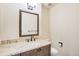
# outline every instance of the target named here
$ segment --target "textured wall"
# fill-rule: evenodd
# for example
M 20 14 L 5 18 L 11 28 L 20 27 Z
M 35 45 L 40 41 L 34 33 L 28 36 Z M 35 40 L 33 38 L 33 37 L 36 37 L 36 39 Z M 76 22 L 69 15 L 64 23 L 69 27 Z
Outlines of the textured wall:
M 40 30 L 39 28 L 40 32 L 40 35 L 38 36 L 41 36 L 41 5 L 39 4 L 37 4 L 37 9 L 32 11 L 28 10 L 26 4 L 20 3 L 0 3 L 0 40 L 14 39 L 19 38 L 19 9 L 20 9 L 32 12 L 40 14 L 39 15 L 39 19 L 40 17 L 39 21 L 40 25 Z
M 58 4 L 51 8 L 50 11 L 50 21 L 51 35 L 52 43 L 52 47 L 56 47 L 59 51 L 59 55 L 79 55 L 79 45 L 78 47 L 79 43 L 79 4 L 72 4 L 74 3 L 70 4 L 65 4 L 67 3 L 63 4 Z M 64 47 L 60 48 L 58 46 L 58 42 L 60 41 L 64 43 Z

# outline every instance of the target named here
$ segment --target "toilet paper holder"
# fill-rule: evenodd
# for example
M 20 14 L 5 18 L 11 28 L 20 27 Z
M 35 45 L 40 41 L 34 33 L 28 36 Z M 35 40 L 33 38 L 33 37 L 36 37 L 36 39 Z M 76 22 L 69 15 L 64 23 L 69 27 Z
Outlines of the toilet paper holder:
M 58 42 L 60 47 L 63 47 L 63 42 Z

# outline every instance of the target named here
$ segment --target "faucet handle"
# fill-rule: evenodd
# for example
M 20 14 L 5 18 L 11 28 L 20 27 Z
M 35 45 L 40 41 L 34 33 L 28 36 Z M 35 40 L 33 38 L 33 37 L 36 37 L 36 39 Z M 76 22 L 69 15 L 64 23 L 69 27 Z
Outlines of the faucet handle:
M 35 41 L 36 41 L 35 37 L 34 40 Z

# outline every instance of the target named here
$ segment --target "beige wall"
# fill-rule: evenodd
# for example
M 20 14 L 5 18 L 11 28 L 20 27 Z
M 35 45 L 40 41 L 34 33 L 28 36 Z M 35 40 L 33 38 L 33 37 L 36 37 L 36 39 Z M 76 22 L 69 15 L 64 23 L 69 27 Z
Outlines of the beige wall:
M 68 4 L 64 3 L 66 4 L 58 4 L 51 8 L 50 11 L 50 21 L 51 35 L 52 43 L 52 47 L 56 47 L 59 51 L 59 55 L 79 55 L 79 45 L 78 47 L 79 43 L 79 4 Z M 64 43 L 64 47 L 60 48 L 58 46 L 58 42 L 60 41 Z
M 41 4 L 39 4 L 37 5 L 37 9 L 32 11 L 28 10 L 26 5 L 22 3 L 0 3 L 0 40 L 14 39 L 19 38 L 19 9 L 20 9 L 32 12 L 40 14 L 39 15 L 39 19 L 40 17 L 39 21 L 40 27 L 39 29 L 40 31 L 39 30 L 40 34 L 39 36 L 41 36 L 42 32 L 41 34 Z
M 42 19 L 42 38 L 46 39 L 50 39 L 50 35 L 49 26 L 49 9 L 42 5 L 42 9 L 41 7 L 42 11 L 42 15 L 41 13 Z

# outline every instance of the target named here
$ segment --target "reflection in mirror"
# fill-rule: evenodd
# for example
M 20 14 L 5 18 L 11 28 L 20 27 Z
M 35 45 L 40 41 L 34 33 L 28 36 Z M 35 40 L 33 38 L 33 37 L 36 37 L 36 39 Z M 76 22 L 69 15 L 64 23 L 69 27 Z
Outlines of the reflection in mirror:
M 19 16 L 20 14 L 19 18 L 20 16 L 19 20 L 20 18 L 19 25 L 19 35 L 20 37 L 29 36 L 35 36 L 39 34 L 39 14 L 29 12 L 21 10 L 18 12 L 20 13 Z

